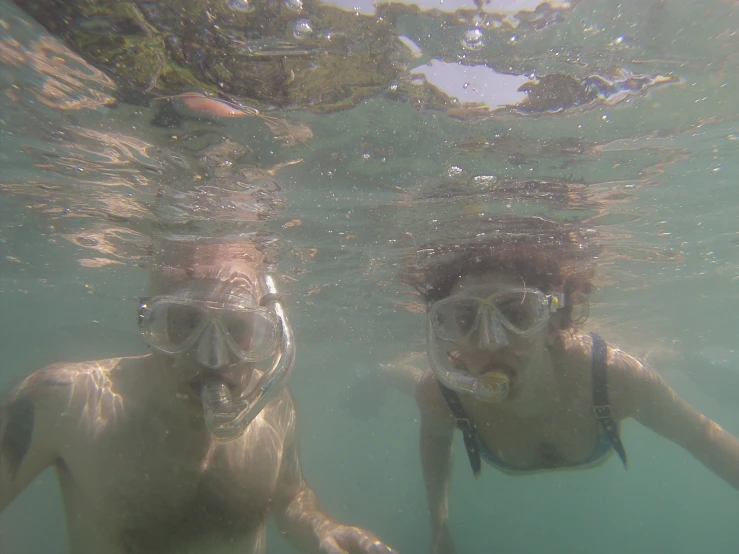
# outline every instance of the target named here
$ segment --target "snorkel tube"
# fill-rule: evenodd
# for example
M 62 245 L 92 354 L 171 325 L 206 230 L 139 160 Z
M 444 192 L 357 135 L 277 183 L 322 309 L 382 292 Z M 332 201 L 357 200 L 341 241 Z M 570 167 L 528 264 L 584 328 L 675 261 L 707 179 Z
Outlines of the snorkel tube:
M 271 366 L 260 378 L 256 385 L 237 398 L 233 398 L 231 389 L 223 380 L 214 375 L 204 381 L 201 387 L 201 396 L 206 425 L 215 439 L 220 442 L 226 442 L 236 439 L 242 435 L 247 427 L 267 404 L 279 395 L 286 383 L 295 361 L 295 346 L 292 331 L 272 277 L 267 274 L 264 278 L 266 294 L 262 301 L 271 305 L 281 324 L 281 334 L 280 347 Z
M 447 360 L 442 359 L 444 349 L 438 344 L 431 321 L 429 320 L 427 330 L 427 353 L 431 368 L 439 381 L 448 388 L 461 393 L 471 395 L 481 401 L 489 403 L 496 403 L 505 399 L 509 391 L 509 380 L 507 375 L 495 372 L 486 373 L 479 376 L 474 376 L 455 370 L 449 369 Z

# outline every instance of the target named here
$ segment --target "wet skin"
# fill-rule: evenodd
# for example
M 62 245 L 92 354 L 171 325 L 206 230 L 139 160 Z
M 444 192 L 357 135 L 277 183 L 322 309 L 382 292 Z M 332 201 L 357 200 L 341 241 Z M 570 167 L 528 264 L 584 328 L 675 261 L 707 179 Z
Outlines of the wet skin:
M 499 460 L 512 467 L 533 470 L 572 466 L 590 458 L 597 446 L 601 430 L 593 412 L 591 336 L 572 329 L 562 329 L 558 314 L 552 314 L 548 326 L 525 342 L 509 333 L 507 345 L 499 348 L 485 347 L 475 334 L 447 346 L 458 368 L 475 376 L 490 372 L 503 372 L 510 377 L 510 393 L 503 401 L 495 403 L 484 402 L 460 393 L 459 398 L 480 440 Z M 739 490 L 739 440 L 685 402 L 653 371 L 629 354 L 609 344 L 607 350 L 608 397 L 616 422 L 632 417 L 655 432 L 682 446 L 733 487 Z M 437 379 L 431 371 L 419 369 L 426 364 L 423 354 L 403 359 L 382 369 L 384 381 L 415 396 L 421 412 L 421 459 L 431 518 L 433 554 L 451 554 L 455 551 L 448 523 L 448 501 L 455 420 L 440 390 Z M 496 273 L 486 273 L 461 278 L 451 293 L 485 297 L 491 293 L 490 284 L 522 287 L 521 281 Z
M 128 554 L 133 552 L 255 554 L 266 552 L 266 518 L 271 514 L 292 542 L 303 550 L 328 553 L 359 552 L 370 554 L 392 552 L 371 533 L 339 524 L 321 510 L 314 494 L 302 478 L 296 443 L 296 415 L 292 397 L 286 389 L 260 412 L 240 437 L 229 442 L 216 442 L 206 427 L 197 383 L 206 374 L 190 351 L 174 357 L 156 353 L 139 357 L 116 358 L 75 364 L 55 364 L 37 372 L 13 390 L 0 409 L 0 510 L 4 509 L 42 470 L 54 466 L 59 477 L 68 524 L 69 550 L 78 554 Z M 252 369 L 231 359 L 223 377 L 234 389 L 247 385 Z M 230 278 L 215 287 L 211 275 L 201 274 L 199 283 L 206 288 L 235 291 L 247 281 Z

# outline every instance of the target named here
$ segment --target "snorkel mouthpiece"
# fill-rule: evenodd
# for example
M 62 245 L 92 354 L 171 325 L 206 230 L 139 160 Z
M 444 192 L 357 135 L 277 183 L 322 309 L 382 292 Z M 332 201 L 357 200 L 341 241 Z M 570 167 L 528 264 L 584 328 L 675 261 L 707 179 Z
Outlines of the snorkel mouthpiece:
M 280 347 L 270 368 L 263 373 L 254 387 L 247 392 L 235 397 L 227 383 L 214 372 L 204 379 L 201 389 L 201 398 L 206 424 L 214 439 L 223 443 L 239 438 L 254 419 L 266 405 L 280 394 L 293 368 L 295 359 L 295 346 L 292 332 L 273 280 L 270 276 L 265 276 L 265 287 L 270 296 L 273 309 L 281 324 L 281 332 Z
M 503 372 L 490 372 L 479 375 L 473 375 L 450 366 L 447 362 L 450 356 L 446 349 L 436 341 L 431 324 L 429 322 L 427 338 L 427 353 L 431 368 L 438 380 L 448 388 L 460 393 L 471 395 L 481 401 L 488 403 L 497 403 L 506 399 L 509 392 L 509 377 Z
M 234 402 L 229 388 L 225 382 L 214 379 L 210 379 L 201 386 L 201 398 L 207 427 L 215 438 L 221 442 L 228 442 L 241 436 L 251 420 L 245 417 L 245 408 L 240 402 Z
M 478 399 L 484 402 L 491 403 L 497 403 L 503 400 L 507 397 L 509 390 L 509 378 L 505 373 L 491 372 L 482 375 L 475 380 L 472 394 Z
M 447 387 L 460 393 L 472 395 L 477 400 L 487 403 L 497 403 L 506 399 L 509 393 L 509 380 L 508 376 L 502 373 L 488 373 L 478 376 L 442 370 L 436 370 L 434 371 L 437 378 Z M 432 369 L 434 369 L 433 362 L 432 363 Z

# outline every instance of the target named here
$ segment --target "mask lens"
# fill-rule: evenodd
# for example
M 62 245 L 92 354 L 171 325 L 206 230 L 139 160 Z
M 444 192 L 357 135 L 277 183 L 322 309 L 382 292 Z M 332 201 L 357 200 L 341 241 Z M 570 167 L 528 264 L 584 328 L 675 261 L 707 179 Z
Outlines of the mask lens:
M 184 344 L 200 327 L 203 320 L 203 314 L 201 310 L 195 307 L 182 304 L 170 304 L 165 308 L 167 312 L 167 338 L 170 344 L 177 346 Z
M 186 304 L 163 299 L 157 300 L 155 299 L 152 304 L 145 306 L 142 316 L 142 331 L 147 342 L 156 348 L 168 353 L 177 353 L 187 348 L 191 339 L 201 330 L 204 323 L 204 318 L 201 310 Z
M 221 315 L 221 322 L 225 327 L 235 347 L 242 352 L 244 357 L 253 360 L 263 359 L 273 354 L 277 347 L 277 323 L 265 313 L 253 312 L 226 312 Z
M 500 294 L 495 298 L 494 302 L 495 308 L 508 325 L 518 331 L 523 332 L 527 331 L 537 326 L 542 320 L 544 316 L 541 309 L 541 299 L 540 295 L 533 291 L 513 291 Z
M 479 303 L 473 299 L 450 299 L 437 303 L 432 310 L 432 314 L 434 328 L 439 338 L 452 341 L 460 340 L 466 337 L 475 329 L 477 322 Z
M 431 309 L 430 316 L 433 329 L 439 339 L 450 341 L 458 341 L 470 338 L 484 320 L 490 330 L 493 326 L 493 320 L 497 320 L 508 330 L 521 335 L 537 330 L 548 319 L 547 302 L 540 291 L 522 289 L 504 290 L 486 298 L 474 296 L 451 296 L 434 304 Z

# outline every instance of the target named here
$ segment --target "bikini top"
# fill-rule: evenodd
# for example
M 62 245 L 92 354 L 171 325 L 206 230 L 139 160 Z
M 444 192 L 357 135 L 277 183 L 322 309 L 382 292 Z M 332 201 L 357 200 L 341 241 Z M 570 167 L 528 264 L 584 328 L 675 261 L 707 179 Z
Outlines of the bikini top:
M 611 407 L 608 403 L 607 388 L 606 342 L 599 336 L 592 333 L 592 368 L 593 382 L 594 416 L 601 426 L 599 441 L 592 455 L 586 461 L 555 467 L 533 468 L 520 468 L 508 465 L 497 457 L 479 440 L 474 423 L 469 419 L 456 392 L 439 382 L 440 389 L 455 419 L 457 427 L 462 431 L 465 446 L 473 473 L 477 478 L 481 471 L 481 457 L 495 467 L 507 473 L 518 474 L 536 472 L 544 470 L 582 468 L 589 467 L 602 463 L 614 449 L 619 456 L 626 470 L 628 467 L 627 456 L 619 435 L 618 426 L 612 415 Z

